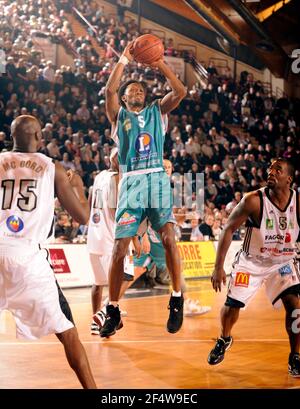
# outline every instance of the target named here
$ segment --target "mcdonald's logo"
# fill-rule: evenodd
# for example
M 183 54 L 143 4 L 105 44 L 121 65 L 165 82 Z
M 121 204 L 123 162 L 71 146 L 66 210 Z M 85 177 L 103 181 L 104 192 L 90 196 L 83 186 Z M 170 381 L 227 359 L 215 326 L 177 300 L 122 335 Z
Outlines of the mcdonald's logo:
M 237 272 L 235 282 L 235 286 L 248 287 L 249 285 L 250 273 L 241 272 Z

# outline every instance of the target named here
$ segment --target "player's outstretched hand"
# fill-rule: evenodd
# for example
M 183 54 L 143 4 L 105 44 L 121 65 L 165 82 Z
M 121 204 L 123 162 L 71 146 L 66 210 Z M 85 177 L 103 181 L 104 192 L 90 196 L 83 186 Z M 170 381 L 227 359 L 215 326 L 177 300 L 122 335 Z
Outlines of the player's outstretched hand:
M 224 270 L 224 268 L 217 269 L 215 268 L 212 275 L 211 280 L 211 281 L 213 288 L 216 292 L 221 291 L 222 282 L 225 286 L 226 282 L 226 274 Z
M 161 65 L 165 64 L 163 58 L 160 58 L 160 59 L 151 63 L 145 65 L 152 67 L 150 68 L 160 68 Z
M 132 60 L 133 62 L 134 57 L 133 59 L 133 45 L 134 41 L 130 41 L 125 48 L 122 54 L 123 55 L 128 58 L 127 59 L 131 62 Z

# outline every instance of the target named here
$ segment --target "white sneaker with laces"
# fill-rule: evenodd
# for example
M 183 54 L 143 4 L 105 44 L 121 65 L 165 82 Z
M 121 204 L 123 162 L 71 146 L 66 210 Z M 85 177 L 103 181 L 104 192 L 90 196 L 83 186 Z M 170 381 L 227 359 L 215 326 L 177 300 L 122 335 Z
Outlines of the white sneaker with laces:
M 211 307 L 209 306 L 203 306 L 199 305 L 199 301 L 197 300 L 187 299 L 186 301 L 185 299 L 184 310 L 184 316 L 189 316 L 202 315 L 208 313 L 211 309 Z

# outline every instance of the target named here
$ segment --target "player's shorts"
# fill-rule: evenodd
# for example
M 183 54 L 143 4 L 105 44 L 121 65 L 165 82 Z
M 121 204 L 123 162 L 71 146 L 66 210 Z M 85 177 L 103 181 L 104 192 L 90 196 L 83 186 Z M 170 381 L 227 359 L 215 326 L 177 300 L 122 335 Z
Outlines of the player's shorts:
M 22 248 L 14 247 L 16 248 L 0 247 L 0 312 L 3 310 L 8 310 L 13 314 L 16 324 L 16 332 L 17 338 L 36 339 L 51 334 L 59 334 L 74 327 L 71 312 L 69 306 L 56 281 L 54 272 L 48 261 L 48 251 L 45 249 L 37 249 L 27 253 L 22 252 Z
M 162 243 L 161 242 L 157 243 L 151 242 L 151 246 L 150 255 L 153 261 L 159 269 L 165 269 L 166 267 L 166 263 L 165 250 Z
M 169 179 L 165 171 L 147 174 L 131 175 L 122 177 L 120 189 L 118 206 L 116 214 L 116 224 L 115 237 L 116 239 L 135 236 L 142 221 L 148 217 L 153 229 L 157 231 L 169 222 L 176 224 L 172 210 L 172 193 Z
M 142 253 L 140 257 L 138 259 L 135 255 L 134 258 L 134 266 L 137 267 L 147 267 L 152 261 L 152 260 L 149 254 Z
M 94 276 L 94 284 L 98 286 L 108 286 L 108 277 L 110 266 L 112 259 L 112 254 L 108 255 L 101 255 L 89 253 L 90 261 Z M 124 273 L 126 281 L 130 281 L 128 275 L 134 277 L 134 267 L 132 258 L 128 256 L 124 258 Z
M 104 286 L 108 285 L 108 277 L 110 265 L 112 259 L 112 255 L 101 255 L 90 253 L 89 255 L 90 261 L 94 276 L 94 284 L 100 286 Z
M 267 296 L 275 308 L 279 308 L 282 304 L 281 300 L 279 296 L 286 290 L 293 287 L 299 287 L 300 277 L 298 263 L 293 259 L 282 264 L 278 264 L 266 267 L 261 264 L 257 261 L 246 256 L 244 252 L 240 251 L 236 257 L 230 279 L 228 289 L 228 297 L 241 303 L 246 307 L 264 283 Z

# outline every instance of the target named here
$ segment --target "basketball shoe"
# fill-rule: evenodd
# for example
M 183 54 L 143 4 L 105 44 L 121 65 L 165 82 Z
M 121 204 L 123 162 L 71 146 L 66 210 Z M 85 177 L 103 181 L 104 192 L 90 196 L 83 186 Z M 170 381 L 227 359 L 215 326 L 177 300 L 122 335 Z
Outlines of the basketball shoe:
M 231 346 L 233 342 L 233 338 L 230 336 L 231 337 L 223 338 L 221 337 L 217 339 L 215 347 L 212 349 L 208 357 L 208 363 L 211 365 L 216 365 L 222 362 L 224 358 L 225 353 Z
M 94 335 L 99 335 L 100 331 L 100 330 L 104 324 L 105 320 L 105 312 L 101 310 L 100 310 L 92 316 L 93 320 L 91 324 L 91 334 Z
M 184 299 L 182 295 L 180 297 L 176 296 L 171 296 L 170 299 L 168 308 L 170 312 L 169 313 L 169 318 L 167 324 L 167 328 L 168 332 L 172 333 L 176 333 L 181 328 L 183 321 L 183 317 Z
M 103 312 L 105 316 L 106 314 L 106 308 L 109 302 L 109 298 L 107 297 L 106 297 L 103 303 L 102 312 Z M 127 317 L 128 314 L 127 311 L 123 310 L 120 310 L 121 317 Z M 130 281 L 129 279 L 128 281 Z
M 189 316 L 201 315 L 205 314 L 211 310 L 211 307 L 209 306 L 203 306 L 199 305 L 199 301 L 198 300 L 186 299 L 184 303 L 184 316 L 191 317 Z
M 121 329 L 123 327 L 123 323 L 122 323 L 120 311 L 118 306 L 114 308 L 114 306 L 109 304 L 106 308 L 107 313 L 105 321 L 101 329 L 100 330 L 100 337 L 109 337 L 115 334 L 117 330 Z
M 288 370 L 289 374 L 293 377 L 300 377 L 300 355 L 297 353 L 293 354 L 290 354 L 289 359 L 288 366 Z

